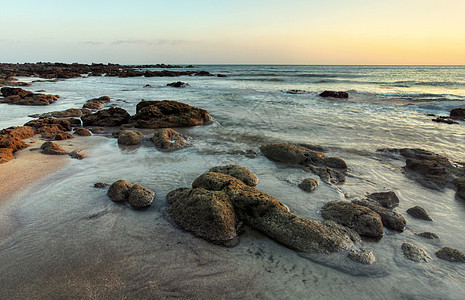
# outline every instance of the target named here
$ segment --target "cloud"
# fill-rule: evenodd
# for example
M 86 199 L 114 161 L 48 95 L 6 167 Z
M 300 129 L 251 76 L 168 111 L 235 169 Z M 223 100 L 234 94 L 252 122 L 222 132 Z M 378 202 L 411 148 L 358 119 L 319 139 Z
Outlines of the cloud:
M 100 45 L 104 44 L 103 42 L 93 41 L 84 41 L 86 42 L 81 42 L 81 44 L 88 45 Z
M 130 39 L 132 40 L 118 40 L 111 43 L 111 45 L 120 45 L 129 44 L 140 45 L 157 46 L 161 46 L 165 45 L 172 46 L 177 46 L 189 44 L 196 43 L 196 41 L 186 40 L 182 40 L 180 39 L 176 40 L 164 39 L 148 40 L 142 39 L 134 40 Z

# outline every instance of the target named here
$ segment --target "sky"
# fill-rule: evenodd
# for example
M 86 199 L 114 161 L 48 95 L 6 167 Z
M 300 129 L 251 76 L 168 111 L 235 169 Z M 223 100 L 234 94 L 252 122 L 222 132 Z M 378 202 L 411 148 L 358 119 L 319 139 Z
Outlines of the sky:
M 32 62 L 43 61 L 60 62 L 142 64 L 164 63 L 177 64 L 458 64 L 465 65 L 465 0 L 459 0 L 233 0 L 187 0 L 167 1 L 149 0 L 113 1 L 22 0 L 18 1 L 4 1 L 0 5 L 0 62 Z

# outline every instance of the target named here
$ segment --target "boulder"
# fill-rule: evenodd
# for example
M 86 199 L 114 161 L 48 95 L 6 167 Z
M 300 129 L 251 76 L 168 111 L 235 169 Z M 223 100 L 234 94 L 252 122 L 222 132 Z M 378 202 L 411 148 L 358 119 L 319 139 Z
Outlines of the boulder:
M 420 233 L 414 233 L 418 236 L 429 239 L 439 239 L 438 235 L 434 234 L 436 233 L 428 232 L 422 232 Z
M 183 148 L 189 146 L 185 139 L 181 135 L 181 134 L 174 130 L 170 128 L 163 128 L 155 130 L 154 135 L 153 133 L 152 141 L 156 147 L 162 150 L 171 151 Z
M 303 252 L 334 252 L 343 250 L 353 245 L 353 239 L 359 236 L 349 229 L 332 222 L 318 222 L 303 218 L 291 213 L 285 205 L 275 198 L 252 187 L 248 186 L 238 179 L 226 174 L 211 172 L 207 172 L 195 179 L 191 186 L 194 188 L 203 188 L 212 191 L 222 191 L 229 197 L 238 218 L 242 221 L 288 247 Z
M 81 160 L 85 158 L 86 156 L 86 154 L 81 150 L 74 150 L 69 153 L 70 157 L 76 159 Z
M 319 94 L 320 97 L 330 97 L 334 98 L 347 99 L 349 97 L 348 93 L 340 91 L 339 92 L 333 91 L 325 91 Z
M 360 251 L 352 250 L 349 252 L 348 256 L 351 260 L 364 264 L 373 264 L 376 260 L 375 255 L 374 257 L 373 251 L 368 249 L 362 248 Z
M 182 196 L 185 194 L 183 193 L 187 193 L 192 189 L 188 188 L 178 188 L 176 189 L 171 191 L 167 194 L 166 199 L 166 203 L 170 205 L 171 205 L 175 202 Z
M 356 200 L 352 201 L 352 203 L 366 207 L 380 215 L 384 226 L 390 229 L 402 232 L 406 226 L 406 222 L 405 218 L 401 215 L 391 210 L 381 206 L 377 201 L 371 200 L 365 199 L 367 200 Z
M 427 262 L 432 259 L 431 258 L 429 254 L 424 250 L 410 243 L 404 242 L 401 247 L 405 258 L 417 262 Z
M 12 149 L 8 148 L 0 148 L 0 164 L 8 162 L 14 159 L 13 153 Z
M 92 135 L 90 131 L 85 128 L 75 128 L 74 130 L 74 134 L 78 135 L 79 136 L 90 136 Z
M 301 189 L 307 192 L 310 192 L 314 190 L 318 185 L 318 181 L 312 178 L 306 178 L 298 185 Z
M 382 237 L 384 233 L 382 220 L 380 215 L 371 210 L 366 207 L 352 203 L 340 201 L 333 201 L 324 205 L 321 209 L 321 214 L 324 219 L 332 220 L 340 224 L 348 227 L 356 231 L 361 235 L 378 238 Z
M 29 126 L 13 126 L 15 127 L 10 127 L 6 129 L 4 129 L 0 131 L 0 135 L 5 135 L 5 134 L 21 139 L 29 138 L 35 135 L 33 128 Z
M 111 200 L 118 203 L 123 203 L 127 201 L 129 196 L 129 191 L 132 186 L 133 185 L 123 180 L 119 180 L 110 185 L 110 186 L 107 193 Z
M 443 247 L 435 253 L 438 258 L 451 262 L 456 262 L 465 263 L 465 253 L 462 252 L 456 249 L 449 247 Z
M 136 109 L 136 114 L 133 118 L 135 127 L 144 128 L 154 128 L 182 127 L 211 124 L 211 118 L 207 111 L 199 108 L 175 101 L 163 100 L 165 101 L 143 101 L 137 104 Z
M 8 148 L 12 150 L 12 152 L 15 152 L 30 146 L 27 144 L 19 138 L 15 136 L 13 136 L 9 134 L 0 134 L 0 148 Z
M 74 137 L 74 136 L 67 132 L 63 132 L 65 133 L 59 133 L 56 135 L 55 135 L 54 139 L 56 140 L 60 140 L 73 139 Z
M 184 82 L 178 81 L 179 82 L 175 82 L 167 84 L 167 86 L 179 88 L 181 87 L 185 87 L 189 86 L 189 84 Z
M 154 198 L 155 194 L 154 192 L 150 190 L 145 188 L 138 184 L 134 184 L 129 189 L 128 201 L 131 206 L 136 209 L 142 209 L 150 206 L 151 205 Z
M 117 107 L 111 107 L 111 108 L 99 111 L 95 113 L 89 115 L 85 115 L 81 118 L 83 122 L 84 126 L 102 126 L 107 127 L 118 126 L 122 124 L 128 123 L 130 116 L 125 110 Z
M 237 235 L 236 230 L 237 220 L 234 208 L 225 192 L 221 191 L 210 191 L 203 188 L 196 188 L 194 189 L 185 190 L 179 194 L 175 202 L 170 207 L 168 212 L 173 221 L 182 228 L 193 233 L 194 235 L 216 243 L 224 243 L 236 237 Z
M 118 136 L 118 144 L 127 145 L 137 145 L 141 143 L 144 137 L 144 135 L 140 132 L 136 130 L 122 130 Z
M 391 209 L 399 205 L 399 200 L 396 194 L 392 191 L 387 191 L 389 192 L 379 192 L 373 193 L 367 196 L 367 198 L 373 200 L 377 202 L 382 206 L 386 208 Z
M 415 206 L 408 209 L 407 208 L 407 213 L 413 217 L 415 218 L 424 220 L 429 221 L 433 221 L 433 220 L 429 215 L 425 209 L 419 206 Z
M 68 153 L 67 151 L 60 146 L 52 142 L 48 141 L 48 142 L 43 143 L 40 148 L 41 149 L 41 153 L 51 155 L 67 155 Z
M 256 186 L 258 183 L 258 179 L 256 175 L 250 170 L 241 166 L 237 165 L 228 165 L 224 166 L 220 166 L 214 167 L 209 170 L 209 172 L 213 172 L 225 174 L 232 176 L 238 179 L 244 183 L 249 186 Z
M 465 108 L 455 108 L 450 111 L 450 116 L 451 118 L 460 119 L 465 119 Z

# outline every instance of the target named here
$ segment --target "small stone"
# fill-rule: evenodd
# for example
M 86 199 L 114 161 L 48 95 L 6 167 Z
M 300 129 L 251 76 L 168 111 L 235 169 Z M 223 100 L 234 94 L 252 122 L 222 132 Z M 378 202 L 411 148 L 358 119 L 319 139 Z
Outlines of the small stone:
M 307 192 L 312 192 L 318 185 L 318 181 L 312 178 L 306 178 L 298 185 L 301 189 Z
M 410 260 L 417 262 L 426 262 L 430 260 L 431 258 L 428 253 L 424 250 L 412 244 L 408 243 L 403 243 L 401 247 L 405 257 Z
M 153 201 L 155 194 L 154 192 L 146 188 L 145 188 L 138 184 L 134 184 L 129 190 L 129 194 L 128 201 L 131 206 L 136 209 L 140 209 L 145 208 L 151 205 Z
M 349 252 L 348 256 L 351 260 L 364 264 L 373 264 L 376 260 L 372 250 L 362 248 L 361 251 L 357 251 L 353 250 Z
M 429 232 L 423 232 L 421 233 L 416 233 L 416 235 L 424 238 L 431 239 L 439 239 L 439 238 L 435 233 Z
M 94 187 L 97 188 L 103 188 L 109 185 L 107 184 L 108 183 L 98 182 L 94 184 Z
M 433 221 L 432 219 L 426 211 L 425 209 L 419 206 L 415 206 L 413 207 L 408 209 L 407 212 L 410 215 L 415 218 L 424 220 L 429 221 Z
M 399 205 L 399 199 L 396 194 L 392 191 L 387 191 L 389 192 L 381 192 L 373 193 L 367 196 L 367 198 L 377 201 L 383 207 L 391 209 Z
M 118 180 L 112 184 L 108 190 L 107 194 L 113 202 L 122 203 L 127 202 L 129 194 L 129 190 L 132 186 L 133 185 L 123 180 Z
M 443 248 L 439 250 L 435 253 L 438 258 L 449 261 L 450 262 L 457 262 L 464 263 L 465 261 L 465 253 L 462 252 L 456 249 L 449 247 L 443 247 Z
M 74 150 L 69 153 L 69 154 L 71 158 L 74 158 L 80 160 L 84 159 L 86 156 L 86 154 L 81 150 Z

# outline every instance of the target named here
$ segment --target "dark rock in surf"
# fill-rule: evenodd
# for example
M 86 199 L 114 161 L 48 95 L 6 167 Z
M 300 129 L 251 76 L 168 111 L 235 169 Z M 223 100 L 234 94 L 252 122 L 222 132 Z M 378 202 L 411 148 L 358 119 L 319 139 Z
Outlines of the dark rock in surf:
M 450 117 L 456 119 L 460 119 L 465 120 L 465 108 L 455 108 L 450 111 Z
M 432 119 L 433 122 L 449 124 L 459 124 L 459 122 L 455 121 L 452 119 L 446 116 L 439 116 L 434 119 Z
M 438 235 L 434 234 L 436 233 L 428 232 L 422 232 L 420 233 L 414 233 L 418 236 L 428 239 L 439 239 Z
M 124 180 L 119 180 L 110 185 L 107 194 L 113 202 L 122 203 L 126 202 L 129 196 L 129 190 L 132 186 L 133 185 L 129 183 Z
M 304 191 L 308 192 L 312 192 L 318 185 L 318 181 L 312 178 L 306 178 L 297 186 Z
M 210 169 L 209 172 L 213 172 L 225 174 L 232 176 L 238 179 L 247 185 L 252 187 L 257 185 L 258 183 L 258 179 L 256 175 L 250 170 L 241 166 L 237 165 L 227 165 L 225 166 L 218 166 Z
M 333 91 L 325 91 L 319 94 L 320 97 L 330 97 L 334 98 L 347 99 L 349 97 L 348 93 L 340 91 L 339 92 Z
M 26 91 L 20 88 L 2 87 L 1 92 L 5 98 L 0 98 L 0 102 L 11 104 L 19 105 L 23 105 L 38 106 L 48 105 L 56 101 L 60 97 L 56 95 L 34 93 L 29 91 Z
M 402 244 L 401 248 L 403 252 L 405 258 L 406 258 L 415 262 L 427 262 L 432 259 L 431 258 L 429 254 L 424 250 L 410 243 L 406 242 Z
M 53 117 L 54 118 L 66 118 L 81 117 L 83 114 L 81 110 L 76 108 L 72 108 L 62 111 L 56 111 L 40 114 L 30 115 L 30 117 L 37 118 Z
M 189 84 L 184 82 L 178 81 L 179 82 L 175 82 L 167 84 L 167 86 L 178 88 L 186 87 L 190 85 Z
M 129 193 L 127 201 L 133 208 L 138 209 L 142 209 L 148 207 L 152 204 L 155 194 L 154 192 L 146 188 L 145 188 L 138 184 L 134 184 L 129 189 Z
M 26 143 L 21 139 L 15 136 L 7 134 L 0 134 L 0 148 L 8 148 L 12 150 L 12 152 L 15 152 L 28 147 L 29 145 Z
M 367 198 L 373 200 L 377 202 L 382 206 L 386 208 L 391 209 L 399 205 L 399 199 L 396 194 L 392 191 L 387 191 L 389 192 L 379 192 L 373 193 L 367 196 Z
M 429 215 L 425 209 L 419 206 L 416 206 L 409 208 L 407 211 L 408 214 L 415 218 L 424 220 L 429 221 L 433 221 L 433 220 Z
M 81 150 L 74 150 L 70 152 L 69 155 L 72 158 L 80 160 L 84 159 L 86 156 L 86 154 Z
M 383 225 L 388 228 L 394 230 L 402 232 L 406 226 L 406 222 L 405 218 L 401 215 L 389 209 L 383 207 L 377 202 L 373 200 L 356 200 L 352 201 L 352 203 L 366 207 L 380 215 Z
M 75 128 L 74 130 L 74 134 L 78 135 L 79 136 L 90 136 L 93 134 L 90 131 L 84 128 Z
M 104 188 L 109 185 L 106 183 L 100 182 L 98 182 L 94 184 L 94 187 L 97 188 Z
M 137 145 L 141 143 L 144 138 L 144 135 L 140 132 L 136 130 L 123 130 L 119 132 L 118 137 L 118 144 L 127 145 Z
M 162 128 L 155 131 L 152 137 L 152 141 L 157 148 L 162 150 L 169 151 L 173 151 L 179 149 L 184 148 L 188 146 L 188 144 L 184 138 L 181 134 L 174 130 L 170 128 Z
M 125 110 L 117 107 L 111 107 L 111 108 L 99 111 L 95 113 L 88 115 L 82 116 L 81 120 L 82 119 L 84 126 L 102 126 L 107 127 L 118 126 L 129 122 L 130 116 Z
M 456 249 L 449 247 L 443 247 L 435 253 L 438 258 L 451 262 L 456 262 L 465 263 L 465 253 L 462 252 Z
M 459 178 L 455 181 L 457 188 L 456 196 L 461 199 L 465 200 L 465 176 L 460 178 Z
M 62 140 L 73 139 L 74 137 L 74 136 L 67 132 L 63 132 L 65 133 L 57 133 L 59 134 L 55 135 L 54 140 Z
M 372 250 L 362 248 L 360 251 L 357 251 L 353 250 L 349 252 L 348 256 L 351 260 L 364 264 L 373 264 L 376 260 Z

